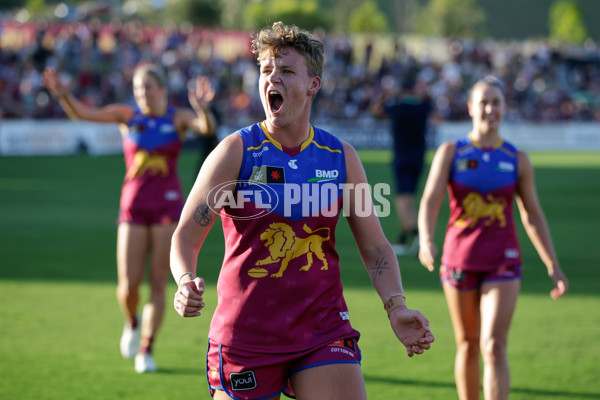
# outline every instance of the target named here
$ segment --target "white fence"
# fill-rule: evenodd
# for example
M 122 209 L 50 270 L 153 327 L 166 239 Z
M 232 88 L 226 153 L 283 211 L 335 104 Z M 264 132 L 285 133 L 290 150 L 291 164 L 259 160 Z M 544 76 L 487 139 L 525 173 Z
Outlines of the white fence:
M 114 124 L 104 124 L 65 120 L 4 120 L 0 125 L 0 155 L 65 155 L 85 151 L 95 155 L 106 154 L 113 154 L 122 152 L 122 143 L 118 125 Z
M 0 155 L 63 155 L 84 152 L 95 155 L 122 153 L 121 136 L 117 125 L 65 120 L 5 120 L 0 123 Z M 530 151 L 600 151 L 600 123 L 571 123 L 533 124 L 529 123 L 513 124 L 504 122 L 502 129 L 502 136 L 522 149 Z M 339 121 L 316 125 L 327 130 L 359 149 L 383 149 L 391 147 L 391 139 L 388 121 L 366 119 L 359 121 Z M 440 125 L 429 141 L 432 148 L 444 141 L 465 135 L 471 128 L 470 122 L 447 122 Z M 222 137 L 238 128 L 223 126 L 219 127 L 219 136 Z

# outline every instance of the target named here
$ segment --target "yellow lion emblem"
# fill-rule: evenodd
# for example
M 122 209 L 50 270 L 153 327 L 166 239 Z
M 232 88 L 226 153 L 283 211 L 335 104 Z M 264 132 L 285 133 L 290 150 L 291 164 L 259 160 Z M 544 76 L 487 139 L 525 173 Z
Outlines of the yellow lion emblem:
M 478 193 L 469 193 L 465 198 L 462 205 L 464 210 L 460 217 L 455 221 L 454 225 L 458 227 L 466 227 L 472 228 L 478 223 L 479 219 L 488 218 L 484 225 L 488 226 L 491 225 L 494 221 L 498 220 L 501 227 L 505 227 L 506 223 L 504 208 L 506 205 L 505 199 L 496 199 L 490 194 L 486 195 L 487 202 Z M 470 219 L 470 223 L 466 222 Z
M 164 157 L 160 155 L 152 155 L 148 152 L 144 150 L 138 150 L 134 156 L 133 165 L 129 169 L 126 177 L 130 179 L 136 176 L 140 176 L 149 170 L 151 175 L 156 175 L 160 172 L 164 178 L 164 176 L 168 175 L 169 169 L 166 161 Z
M 308 271 L 313 263 L 313 255 L 323 262 L 322 270 L 327 270 L 329 267 L 322 248 L 322 243 L 329 240 L 329 232 L 330 228 L 324 227 L 313 231 L 305 224 L 302 229 L 310 235 L 303 238 L 297 237 L 291 227 L 284 223 L 273 223 L 260 236 L 263 243 L 268 249 L 270 254 L 267 258 L 258 261 L 256 265 L 264 265 L 276 263 L 281 263 L 279 270 L 270 276 L 278 278 L 282 276 L 290 261 L 305 254 L 307 255 L 307 264 L 300 268 L 301 271 Z M 327 230 L 327 236 L 325 237 L 315 233 L 322 230 Z

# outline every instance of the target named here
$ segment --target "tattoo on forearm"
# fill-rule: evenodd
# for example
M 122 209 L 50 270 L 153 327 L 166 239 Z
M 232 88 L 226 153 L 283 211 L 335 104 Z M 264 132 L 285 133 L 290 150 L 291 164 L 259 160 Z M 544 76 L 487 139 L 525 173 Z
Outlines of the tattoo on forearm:
M 391 268 L 387 266 L 390 263 L 386 260 L 385 256 L 382 256 L 379 260 L 375 262 L 375 266 L 370 268 L 370 273 L 373 281 L 374 281 L 378 278 L 377 277 L 382 275 L 385 270 L 389 270 Z
M 207 226 L 212 222 L 212 218 L 210 214 L 210 209 L 207 204 L 202 204 L 195 209 L 194 214 L 193 216 L 196 223 L 202 226 Z

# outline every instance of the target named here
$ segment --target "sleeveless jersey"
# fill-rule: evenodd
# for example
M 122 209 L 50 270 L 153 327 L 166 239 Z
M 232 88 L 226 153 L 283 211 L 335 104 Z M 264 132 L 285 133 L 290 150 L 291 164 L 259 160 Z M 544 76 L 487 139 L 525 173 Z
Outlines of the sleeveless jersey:
M 355 333 L 349 322 L 348 310 L 342 294 L 338 255 L 335 249 L 335 229 L 342 202 L 342 185 L 346 179 L 346 167 L 342 143 L 332 135 L 322 130 L 312 127 L 308 138 L 295 152 L 286 149 L 269 135 L 265 125 L 261 123 L 247 127 L 237 132 L 243 139 L 244 153 L 235 195 L 217 194 L 217 187 L 211 193 L 224 201 L 221 216 L 225 240 L 225 255 L 217 286 L 219 301 L 211 323 L 209 336 L 219 343 L 244 350 L 265 353 L 279 353 L 294 352 L 329 343 Z
M 182 143 L 176 131 L 174 123 L 174 109 L 169 107 L 164 115 L 156 117 L 146 116 L 137 108 L 128 123 L 129 131 L 123 142 L 126 173 L 122 187 L 120 205 L 122 209 L 136 208 L 149 209 L 159 208 L 164 204 L 180 203 L 182 209 L 183 205 L 182 191 L 177 172 L 177 161 L 182 147 Z
M 443 248 L 442 264 L 465 270 L 483 271 L 496 269 L 502 266 L 520 264 L 520 252 L 513 215 L 513 205 L 518 177 L 518 151 L 512 144 L 501 140 L 495 147 L 486 149 L 480 147 L 469 138 L 465 137 L 455 141 L 455 153 L 450 172 L 450 179 L 447 186 L 449 195 L 450 215 Z

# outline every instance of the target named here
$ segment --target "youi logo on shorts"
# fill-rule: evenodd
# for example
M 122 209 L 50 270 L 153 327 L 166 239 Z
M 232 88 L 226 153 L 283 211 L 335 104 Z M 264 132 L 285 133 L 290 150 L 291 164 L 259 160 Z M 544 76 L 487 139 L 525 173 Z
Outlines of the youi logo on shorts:
M 241 391 L 255 389 L 257 386 L 257 382 L 253 371 L 245 371 L 247 372 L 235 373 L 230 373 L 231 390 L 235 391 Z

